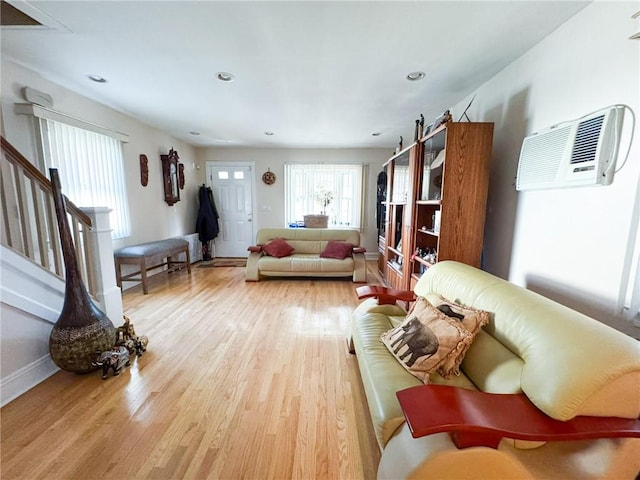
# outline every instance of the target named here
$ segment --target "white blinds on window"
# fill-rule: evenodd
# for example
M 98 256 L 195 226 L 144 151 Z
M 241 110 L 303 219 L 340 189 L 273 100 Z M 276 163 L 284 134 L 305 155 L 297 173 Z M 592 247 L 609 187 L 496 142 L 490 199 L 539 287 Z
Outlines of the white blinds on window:
M 285 164 L 285 219 L 287 223 L 301 222 L 306 214 L 319 214 L 323 213 L 329 216 L 329 228 L 346 228 L 363 229 L 363 203 L 365 166 L 356 164 Z M 330 200 L 326 206 L 326 197 L 328 191 Z
M 112 209 L 110 220 L 112 230 L 112 238 L 121 238 L 130 235 L 130 221 L 123 165 L 122 146 L 120 141 L 114 138 L 45 118 L 40 118 L 45 162 L 46 168 L 58 168 L 62 189 L 66 196 L 79 207 L 108 207 Z

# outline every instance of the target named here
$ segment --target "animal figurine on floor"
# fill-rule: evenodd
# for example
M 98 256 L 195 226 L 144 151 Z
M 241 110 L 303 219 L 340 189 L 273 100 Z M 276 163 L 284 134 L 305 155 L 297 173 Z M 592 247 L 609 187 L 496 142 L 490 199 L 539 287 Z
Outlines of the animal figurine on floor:
M 137 337 L 137 338 L 134 345 L 135 352 L 137 356 L 142 356 L 145 351 L 146 351 L 148 343 L 148 337 L 143 335 L 144 336 Z
M 136 352 L 136 340 L 132 338 L 130 338 L 119 344 L 120 345 L 124 346 L 128 351 L 130 355 L 134 355 Z
M 96 356 L 96 360 L 91 364 L 95 367 L 102 367 L 102 380 L 106 379 L 108 375 L 109 369 L 113 369 L 113 376 L 119 375 L 123 366 L 130 366 L 130 360 L 129 353 L 126 347 L 122 346 L 117 346 L 112 350 L 102 352 L 98 352 Z
M 133 325 L 128 317 L 124 316 L 125 323 L 121 326 L 117 328 L 117 338 L 116 345 L 125 347 L 128 351 L 130 355 L 134 355 L 141 356 L 146 351 L 148 343 L 148 337 L 144 336 L 137 336 Z
M 132 338 L 136 336 L 134 328 L 130 320 L 127 316 L 123 316 L 124 320 L 125 321 L 123 325 L 117 328 L 117 338 L 116 343 L 117 345 L 124 344 L 125 341 Z
M 406 345 L 409 348 L 402 354 L 397 357 L 402 360 L 410 355 L 407 366 L 411 368 L 418 358 L 436 353 L 439 347 L 439 343 L 437 338 L 433 331 L 428 327 L 420 322 L 415 316 L 407 324 L 402 327 L 403 333 L 391 343 L 391 347 L 397 346 L 394 350 L 394 354 L 398 354 L 401 348 Z

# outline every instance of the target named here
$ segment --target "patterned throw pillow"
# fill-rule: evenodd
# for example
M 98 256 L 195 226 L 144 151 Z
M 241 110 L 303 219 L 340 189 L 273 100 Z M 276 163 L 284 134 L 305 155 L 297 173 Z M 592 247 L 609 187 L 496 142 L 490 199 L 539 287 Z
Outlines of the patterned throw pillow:
M 294 252 L 294 248 L 290 245 L 282 238 L 275 238 L 263 246 L 262 250 L 268 255 L 279 258 L 289 256 Z
M 456 319 L 460 322 L 461 326 L 471 334 L 473 339 L 480 329 L 484 325 L 489 321 L 490 317 L 489 312 L 475 309 L 463 306 L 439 296 L 439 298 L 433 302 L 434 306 L 443 313 L 451 318 Z M 460 374 L 459 367 L 462 362 L 467 351 L 471 344 L 471 341 L 456 357 L 452 356 L 447 358 L 438 368 L 438 373 L 445 378 L 450 378 L 451 376 Z
M 432 305 L 425 299 L 420 297 L 416 301 L 403 323 L 383 334 L 381 340 L 398 361 L 412 374 L 424 382 L 428 383 L 430 373 L 435 372 L 442 363 L 452 356 L 457 357 L 460 351 L 467 348 L 472 340 L 472 335 L 462 327 L 460 322 L 447 316 Z
M 352 255 L 353 245 L 350 243 L 343 242 L 331 240 L 329 240 L 325 248 L 320 255 L 321 258 L 327 258 L 344 259 Z

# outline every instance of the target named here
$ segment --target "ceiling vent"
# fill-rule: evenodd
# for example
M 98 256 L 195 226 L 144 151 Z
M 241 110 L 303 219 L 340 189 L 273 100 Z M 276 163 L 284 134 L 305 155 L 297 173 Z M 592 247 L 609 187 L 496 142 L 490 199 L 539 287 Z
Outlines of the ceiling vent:
M 516 190 L 546 189 L 596 185 L 610 185 L 613 180 L 621 134 L 625 106 L 616 105 L 593 113 L 580 119 L 555 125 L 525 138 L 522 145 L 519 161 L 516 183 Z

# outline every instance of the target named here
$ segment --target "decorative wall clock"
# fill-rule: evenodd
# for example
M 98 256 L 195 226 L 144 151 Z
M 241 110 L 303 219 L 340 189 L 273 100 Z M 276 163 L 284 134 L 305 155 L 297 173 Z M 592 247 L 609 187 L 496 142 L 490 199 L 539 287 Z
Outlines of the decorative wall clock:
M 276 180 L 276 178 L 275 174 L 268 169 L 269 170 L 262 175 L 262 180 L 265 184 L 270 185 L 274 184 Z
M 160 155 L 162 163 L 163 177 L 165 200 L 170 207 L 180 200 L 178 169 L 178 163 L 179 157 L 177 151 L 171 149 L 168 155 Z

